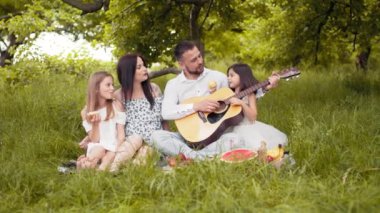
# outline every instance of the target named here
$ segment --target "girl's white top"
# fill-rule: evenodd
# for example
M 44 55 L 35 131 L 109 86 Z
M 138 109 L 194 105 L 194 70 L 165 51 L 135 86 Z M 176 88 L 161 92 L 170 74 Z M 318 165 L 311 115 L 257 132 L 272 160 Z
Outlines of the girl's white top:
M 109 120 L 105 121 L 106 115 L 106 107 L 99 109 L 98 111 L 100 115 L 101 119 L 99 126 L 99 143 L 107 150 L 115 152 L 118 141 L 117 140 L 117 124 L 125 125 L 126 121 L 126 116 L 125 112 L 123 112 L 117 111 L 114 107 L 114 113 L 115 113 L 114 117 L 110 118 Z M 84 120 L 82 124 L 85 129 L 86 133 L 93 129 L 92 128 L 92 124 L 90 123 L 86 120 Z

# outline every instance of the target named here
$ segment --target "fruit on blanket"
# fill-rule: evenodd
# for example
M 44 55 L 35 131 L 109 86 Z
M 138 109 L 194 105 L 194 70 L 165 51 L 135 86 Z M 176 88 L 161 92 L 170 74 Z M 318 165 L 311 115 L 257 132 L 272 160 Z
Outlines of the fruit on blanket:
M 186 157 L 183 153 L 180 153 L 176 156 L 172 156 L 167 158 L 167 162 L 170 167 L 174 167 L 182 165 L 189 164 L 193 161 L 192 160 Z
M 270 162 L 274 160 L 274 158 L 268 155 L 267 154 L 266 161 L 269 162 Z
M 167 162 L 170 167 L 175 167 L 177 165 L 176 158 L 175 157 L 172 157 L 168 158 Z
M 283 144 L 279 144 L 278 147 L 275 148 L 267 151 L 267 161 L 269 162 L 277 160 L 281 158 L 282 156 L 283 158 L 284 153 L 284 149 L 282 145 Z
M 261 141 L 261 144 L 258 150 L 257 151 L 258 156 L 258 160 L 262 162 L 266 162 L 268 161 L 267 158 L 267 150 L 266 143 L 265 141 Z
M 220 158 L 222 161 L 232 163 L 243 162 L 241 161 L 249 160 L 255 157 L 256 157 L 257 154 L 253 151 L 248 149 L 236 149 L 224 153 Z

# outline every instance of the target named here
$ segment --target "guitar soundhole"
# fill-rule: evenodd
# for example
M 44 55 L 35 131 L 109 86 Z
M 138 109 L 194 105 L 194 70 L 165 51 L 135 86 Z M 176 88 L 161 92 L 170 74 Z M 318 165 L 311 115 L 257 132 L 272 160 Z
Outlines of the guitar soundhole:
M 216 112 L 211 112 L 213 113 L 208 114 L 207 118 L 208 122 L 212 124 L 216 123 L 221 119 L 222 119 L 225 114 L 228 110 L 230 106 L 231 105 L 227 105 L 223 103 L 223 107 L 221 103 L 219 108 L 218 108 Z
M 226 105 L 223 101 L 218 101 L 218 102 L 220 105 L 219 106 L 215 111 L 215 113 L 221 113 L 227 111 L 227 110 L 229 106 L 230 105 Z

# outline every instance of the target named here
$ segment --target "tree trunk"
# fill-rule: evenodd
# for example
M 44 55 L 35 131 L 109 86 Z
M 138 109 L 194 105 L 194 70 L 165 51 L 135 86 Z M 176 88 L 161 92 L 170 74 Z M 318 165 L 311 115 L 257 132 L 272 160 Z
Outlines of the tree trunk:
M 318 24 L 317 28 L 316 37 L 315 54 L 314 60 L 314 64 L 317 64 L 318 62 L 318 56 L 320 45 L 320 38 L 322 31 L 323 27 L 325 26 L 328 21 L 331 14 L 334 10 L 334 9 L 336 2 L 334 1 L 330 1 L 330 4 L 328 10 L 325 12 L 324 17 L 320 23 Z
M 75 8 L 82 10 L 83 14 L 91 13 L 96 12 L 104 8 L 104 10 L 108 10 L 110 1 L 108 0 L 94 0 L 91 2 L 84 2 L 81 0 L 61 0 L 65 3 Z
M 292 59 L 292 66 L 295 67 L 301 62 L 302 58 L 302 56 L 298 54 Z
M 3 67 L 10 64 L 9 62 L 12 61 L 13 57 L 8 51 L 1 51 L 0 60 L 0 67 Z
M 204 57 L 204 49 L 205 49 L 203 44 L 201 41 L 201 35 L 202 29 L 201 31 L 202 25 L 201 27 L 198 23 L 200 12 L 203 6 L 207 1 L 201 0 L 191 3 L 193 4 L 190 14 L 189 25 L 190 23 L 190 39 L 194 41 L 202 54 Z
M 14 54 L 9 51 L 12 49 L 18 49 L 16 48 L 24 42 L 18 42 L 16 41 L 16 37 L 14 34 L 10 34 L 8 37 L 9 44 L 6 47 L 6 49 L 1 51 L 0 58 L 0 67 L 3 67 L 10 64 L 14 57 Z
M 371 51 L 371 46 L 368 46 L 365 50 L 361 51 L 360 54 L 357 55 L 355 63 L 356 65 L 357 70 L 364 70 L 362 71 L 367 72 L 368 70 L 368 61 Z
M 182 71 L 176 68 L 164 68 L 164 69 L 157 71 L 149 72 L 149 76 L 151 79 L 155 78 L 168 74 L 178 74 Z
M 195 41 L 199 42 L 200 40 L 200 29 L 198 24 L 198 20 L 199 16 L 202 6 L 203 5 L 197 4 L 193 4 L 193 6 L 191 10 L 190 17 L 190 38 Z

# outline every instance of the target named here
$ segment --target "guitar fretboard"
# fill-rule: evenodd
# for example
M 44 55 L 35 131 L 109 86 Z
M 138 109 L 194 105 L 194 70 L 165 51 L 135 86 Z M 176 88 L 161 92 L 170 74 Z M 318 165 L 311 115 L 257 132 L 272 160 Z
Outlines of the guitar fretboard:
M 230 104 L 230 99 L 234 97 L 241 99 L 249 94 L 253 93 L 259 89 L 264 87 L 270 84 L 269 80 L 264 80 L 266 81 L 261 82 L 250 87 L 224 100 L 223 101 L 226 105 Z

